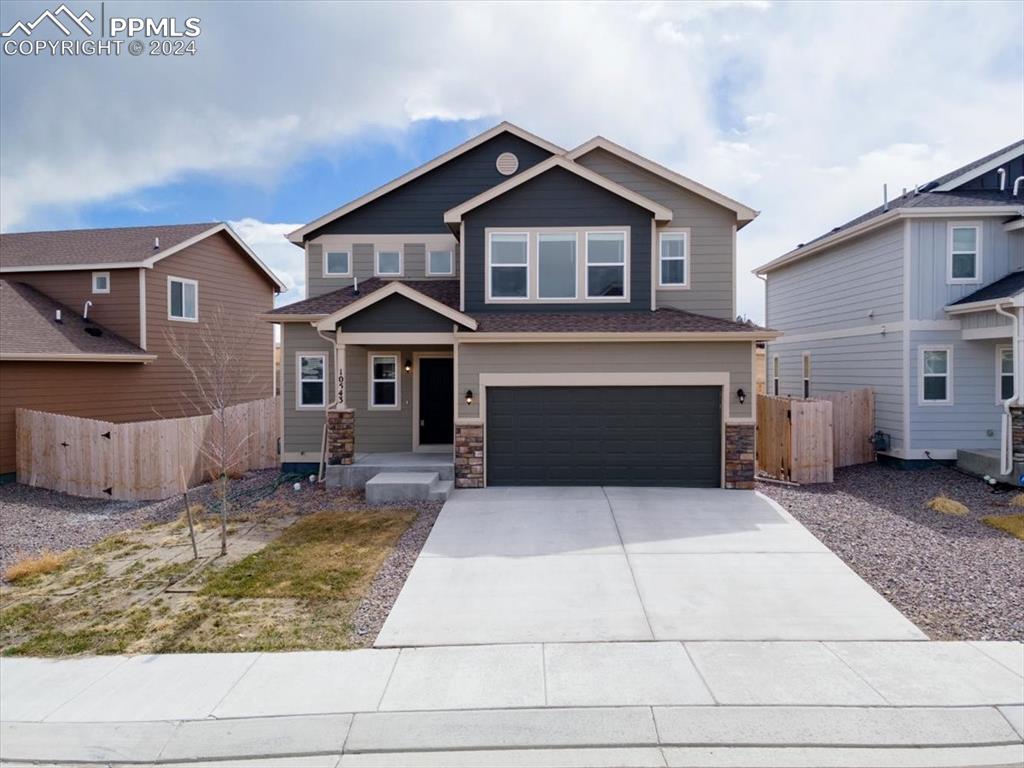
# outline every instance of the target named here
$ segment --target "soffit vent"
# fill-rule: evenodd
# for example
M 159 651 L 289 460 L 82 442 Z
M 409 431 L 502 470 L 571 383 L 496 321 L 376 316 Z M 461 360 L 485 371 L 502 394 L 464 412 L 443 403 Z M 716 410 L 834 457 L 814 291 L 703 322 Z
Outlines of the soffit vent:
M 515 154 L 508 152 L 504 152 L 497 157 L 496 166 L 498 172 L 505 176 L 509 176 L 513 174 L 518 170 L 519 164 L 518 158 Z

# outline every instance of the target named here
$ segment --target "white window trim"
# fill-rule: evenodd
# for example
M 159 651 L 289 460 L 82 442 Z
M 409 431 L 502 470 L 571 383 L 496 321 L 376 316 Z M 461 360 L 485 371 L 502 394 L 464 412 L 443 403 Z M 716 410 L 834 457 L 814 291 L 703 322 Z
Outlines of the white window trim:
M 109 294 L 111 290 L 110 272 L 106 271 L 98 271 L 96 272 L 92 272 L 92 294 Z M 96 283 L 97 279 L 101 277 L 106 278 L 106 289 L 98 289 Z
M 918 361 L 918 405 L 927 406 L 948 406 L 954 404 L 953 380 L 954 365 L 953 358 L 953 350 L 952 346 L 934 345 L 924 345 L 919 348 Z M 946 398 L 942 400 L 926 400 L 924 396 L 924 357 L 926 352 L 947 352 L 946 391 Z
M 295 354 L 295 406 L 297 410 L 323 410 L 327 404 L 328 359 L 326 352 L 298 351 Z M 303 404 L 302 399 L 302 358 L 317 358 L 321 358 L 323 375 L 321 383 L 322 391 L 322 402 L 318 404 Z M 304 380 L 309 384 L 316 380 Z
M 197 323 L 199 311 L 199 294 L 198 281 L 191 279 L 173 276 L 168 276 L 167 281 L 167 316 L 169 320 L 180 322 L 190 322 Z M 171 314 L 171 287 L 173 282 L 179 282 L 183 284 L 192 284 L 195 288 L 195 309 L 196 313 L 195 317 L 176 317 Z M 184 311 L 184 298 L 181 306 Z
M 425 274 L 429 276 L 450 276 L 455 274 L 455 269 L 454 252 L 452 249 L 438 248 L 433 248 L 425 247 Z M 436 272 L 431 269 L 431 259 L 430 257 L 432 253 L 446 252 L 449 256 L 450 270 L 443 272 Z
M 385 277 L 401 277 L 404 273 L 404 249 L 401 247 L 392 248 L 384 247 L 386 248 L 375 249 L 374 260 L 374 276 Z M 381 272 L 379 262 L 381 253 L 391 253 L 397 252 L 399 259 L 398 272 Z
M 811 363 L 811 352 L 803 352 L 801 358 L 802 390 L 801 394 L 805 399 L 810 398 L 811 374 L 812 374 Z
M 605 303 L 628 303 L 630 299 L 630 245 L 628 229 L 609 229 L 607 230 L 587 230 L 583 232 L 584 246 L 583 266 L 584 276 L 583 282 L 584 286 L 583 298 L 586 302 Z M 589 268 L 591 264 L 589 260 L 589 238 L 590 234 L 622 234 L 624 239 L 624 260 L 621 265 L 623 269 L 623 288 L 624 292 L 622 297 L 590 297 L 589 292 Z M 620 266 L 620 264 L 613 262 L 596 262 L 593 266 Z
M 772 396 L 781 396 L 781 378 L 780 374 L 781 366 L 778 355 L 773 355 L 772 360 Z
M 996 405 L 1002 405 L 1004 401 L 1002 394 L 1002 380 L 1003 376 L 1013 376 L 1013 369 L 1009 374 L 1002 372 L 1002 356 L 1004 352 L 1010 352 L 1012 355 L 1013 349 L 1012 345 L 997 345 L 995 349 L 995 375 L 996 373 L 995 387 Z
M 499 230 L 487 232 L 486 243 L 485 275 L 486 289 L 486 301 L 495 303 L 518 302 L 529 302 L 533 300 L 531 296 L 531 263 L 532 259 L 531 250 L 531 233 L 526 231 L 512 231 Z M 494 268 L 500 269 L 505 268 L 526 269 L 526 295 L 519 297 L 496 297 L 492 295 L 492 284 L 491 275 Z M 502 236 L 513 236 L 526 237 L 526 260 L 525 264 L 492 265 L 492 242 L 495 235 Z
M 690 228 L 667 228 L 658 230 L 657 257 L 657 285 L 659 290 L 689 290 L 691 273 L 690 244 Z M 684 281 L 681 283 L 663 283 L 662 278 L 662 261 L 683 261 Z M 683 234 L 684 249 L 682 257 L 675 257 L 668 259 L 663 258 L 662 244 L 666 235 L 678 235 Z
M 949 221 L 947 227 L 947 284 L 953 285 L 964 284 L 980 284 L 982 280 L 982 255 L 983 251 L 982 238 L 983 229 L 980 221 Z M 976 232 L 975 257 L 975 276 L 971 278 L 953 278 L 953 230 L 959 228 L 973 228 Z
M 348 278 L 353 276 L 353 261 L 354 257 L 351 248 L 330 248 L 324 247 L 322 250 L 322 269 L 323 277 L 328 278 Z M 345 253 L 348 257 L 348 269 L 345 273 L 339 272 L 331 272 L 328 268 L 329 264 L 328 253 Z
M 401 382 L 403 371 L 399 352 L 389 352 L 372 351 L 367 353 L 367 367 L 368 385 L 367 402 L 369 410 L 386 411 L 401 411 Z M 380 358 L 390 358 L 394 360 L 395 366 L 395 403 L 391 405 L 379 405 L 374 402 L 374 360 Z M 392 381 L 382 379 L 379 381 Z
M 576 302 L 579 298 L 580 268 L 580 231 L 568 229 L 560 231 L 538 231 L 531 233 L 535 243 L 536 267 L 534 281 L 536 285 L 529 286 L 533 293 L 533 300 L 539 303 L 555 303 Z M 574 269 L 573 291 L 572 295 L 553 297 L 540 297 L 540 240 L 543 235 L 553 235 L 565 237 L 571 236 L 575 238 Z

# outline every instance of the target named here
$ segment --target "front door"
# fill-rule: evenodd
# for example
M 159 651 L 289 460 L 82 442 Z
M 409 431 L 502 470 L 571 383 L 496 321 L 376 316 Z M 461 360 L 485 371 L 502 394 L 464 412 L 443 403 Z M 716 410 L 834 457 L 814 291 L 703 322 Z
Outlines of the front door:
M 424 357 L 419 359 L 419 441 L 421 445 L 448 445 L 453 443 L 454 397 L 453 358 L 438 358 Z

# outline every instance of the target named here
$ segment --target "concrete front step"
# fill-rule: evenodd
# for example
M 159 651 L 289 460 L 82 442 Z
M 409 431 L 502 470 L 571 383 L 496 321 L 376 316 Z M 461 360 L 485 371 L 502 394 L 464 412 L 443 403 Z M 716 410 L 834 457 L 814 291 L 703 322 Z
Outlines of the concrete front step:
M 383 472 L 436 472 L 440 480 L 454 480 L 454 466 L 450 456 L 446 454 L 415 453 L 369 454 L 357 456 L 356 463 L 348 465 L 328 465 L 325 470 L 326 487 L 333 488 L 363 489 L 368 481 Z
M 367 482 L 365 486 L 366 499 L 369 504 L 382 504 L 406 501 L 443 501 L 447 499 L 454 486 L 453 480 L 441 480 L 438 472 L 381 472 Z

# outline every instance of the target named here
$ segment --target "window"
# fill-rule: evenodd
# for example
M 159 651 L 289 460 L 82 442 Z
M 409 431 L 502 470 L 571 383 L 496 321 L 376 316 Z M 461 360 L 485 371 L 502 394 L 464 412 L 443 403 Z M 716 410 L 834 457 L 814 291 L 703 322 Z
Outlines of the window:
M 810 397 L 811 364 L 811 358 L 810 353 L 805 352 L 802 357 L 803 375 L 803 398 L 806 399 Z
M 997 399 L 1000 401 L 1008 400 L 1014 396 L 1014 371 L 1012 347 L 997 347 L 996 351 L 997 373 Z
M 780 392 L 780 363 L 779 358 L 777 355 L 772 358 L 772 394 L 775 396 L 779 396 Z
M 432 251 L 427 252 L 427 274 L 432 275 L 450 275 L 454 273 L 453 264 L 453 255 L 452 251 Z
M 388 251 L 378 251 L 376 254 L 375 274 L 379 276 L 400 276 L 402 273 L 402 256 L 401 251 L 394 250 Z
M 310 408 L 323 407 L 326 402 L 326 355 L 322 353 L 298 353 L 296 370 L 297 374 L 296 396 L 298 408 Z
M 528 299 L 529 272 L 528 234 L 491 234 L 489 238 L 489 281 L 488 298 L 513 299 Z
M 561 233 L 549 234 L 543 233 L 538 235 L 538 299 L 575 299 L 577 295 L 577 274 L 576 263 L 577 237 L 575 233 Z
M 168 319 L 197 322 L 198 318 L 197 312 L 198 294 L 198 284 L 195 280 L 173 277 L 168 277 Z
M 684 288 L 688 287 L 688 270 L 687 265 L 688 257 L 688 232 L 662 232 L 659 236 L 659 287 Z
M 351 261 L 350 252 L 346 251 L 330 251 L 326 253 L 325 262 L 325 276 L 347 276 L 351 275 Z
M 586 237 L 586 298 L 614 298 L 625 297 L 626 270 L 625 265 L 625 232 L 587 232 Z
M 949 224 L 949 249 L 947 278 L 949 283 L 980 283 L 980 249 L 981 229 L 979 224 Z
M 923 404 L 952 404 L 951 379 L 950 373 L 952 365 L 951 360 L 952 354 L 950 348 L 922 348 L 920 364 L 919 401 Z
M 92 272 L 92 294 L 106 294 L 110 293 L 110 272 Z
M 381 409 L 399 407 L 398 355 L 370 355 L 370 407 Z

